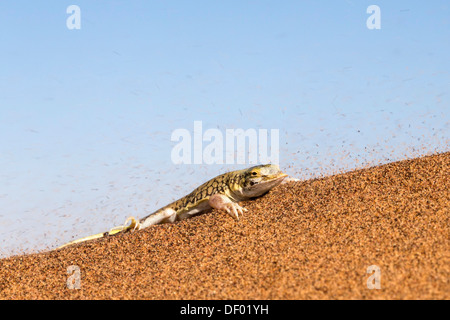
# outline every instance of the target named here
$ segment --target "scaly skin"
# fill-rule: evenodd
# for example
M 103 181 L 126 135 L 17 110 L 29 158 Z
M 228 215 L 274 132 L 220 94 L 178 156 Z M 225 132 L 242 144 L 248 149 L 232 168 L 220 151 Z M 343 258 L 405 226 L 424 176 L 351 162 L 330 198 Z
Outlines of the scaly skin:
M 225 211 L 238 221 L 240 214 L 247 210 L 238 204 L 239 201 L 248 200 L 262 195 L 281 183 L 288 175 L 282 172 L 277 165 L 262 165 L 247 169 L 230 172 L 218 176 L 201 185 L 189 194 L 182 198 L 162 208 L 138 221 L 132 217 L 126 221 L 131 220 L 131 225 L 114 228 L 107 232 L 87 237 L 73 241 L 59 248 L 72 244 L 132 230 L 138 230 L 146 228 L 152 225 L 163 223 L 172 223 L 213 208 Z

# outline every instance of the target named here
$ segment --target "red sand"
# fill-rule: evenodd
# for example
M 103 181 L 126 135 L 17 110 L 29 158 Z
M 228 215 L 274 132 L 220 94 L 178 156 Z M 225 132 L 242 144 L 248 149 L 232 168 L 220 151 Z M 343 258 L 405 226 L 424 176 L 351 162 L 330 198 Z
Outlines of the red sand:
M 260 199 L 241 203 L 249 210 L 238 223 L 223 213 L 214 211 L 171 225 L 160 225 L 139 231 L 72 246 L 61 250 L 24 256 L 17 256 L 0 260 L 0 299 L 448 299 L 450 295 L 449 274 L 450 153 L 400 162 L 315 180 L 285 184 L 276 188 Z M 77 264 L 81 271 L 81 290 L 69 290 L 66 285 L 67 267 Z M 377 265 L 381 271 L 381 290 L 367 289 L 367 267 Z

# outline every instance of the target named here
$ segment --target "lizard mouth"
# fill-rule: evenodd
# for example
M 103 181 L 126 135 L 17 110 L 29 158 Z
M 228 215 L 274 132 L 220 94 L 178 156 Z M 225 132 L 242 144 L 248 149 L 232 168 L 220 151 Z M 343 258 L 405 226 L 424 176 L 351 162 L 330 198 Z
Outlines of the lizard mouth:
M 281 172 L 280 172 L 272 175 L 267 175 L 263 176 L 263 181 L 271 181 L 281 179 L 287 178 L 288 174 Z

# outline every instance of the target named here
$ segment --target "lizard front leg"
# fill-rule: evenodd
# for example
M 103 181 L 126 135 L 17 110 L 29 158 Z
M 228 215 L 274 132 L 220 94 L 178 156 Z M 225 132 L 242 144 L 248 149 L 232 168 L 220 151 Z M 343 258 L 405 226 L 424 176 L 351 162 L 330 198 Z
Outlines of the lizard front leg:
M 209 198 L 209 205 L 213 208 L 226 211 L 227 213 L 237 220 L 239 220 L 239 214 L 243 214 L 244 211 L 247 211 L 247 209 L 243 208 L 237 203 L 236 203 L 231 200 L 226 195 L 220 194 L 215 194 Z

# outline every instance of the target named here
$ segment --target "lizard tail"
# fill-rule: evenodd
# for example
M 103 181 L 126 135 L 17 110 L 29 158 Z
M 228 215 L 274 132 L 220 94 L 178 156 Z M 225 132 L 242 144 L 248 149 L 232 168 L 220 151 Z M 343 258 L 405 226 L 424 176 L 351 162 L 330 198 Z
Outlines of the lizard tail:
M 78 243 L 87 241 L 117 234 L 121 232 L 126 232 L 132 230 L 139 229 L 139 221 L 137 220 L 133 217 L 129 217 L 125 222 L 124 225 L 112 228 L 110 231 L 93 235 L 78 239 L 65 244 L 57 248 L 58 249 L 64 248 L 64 247 Z M 130 225 L 126 226 L 129 221 L 131 221 Z

